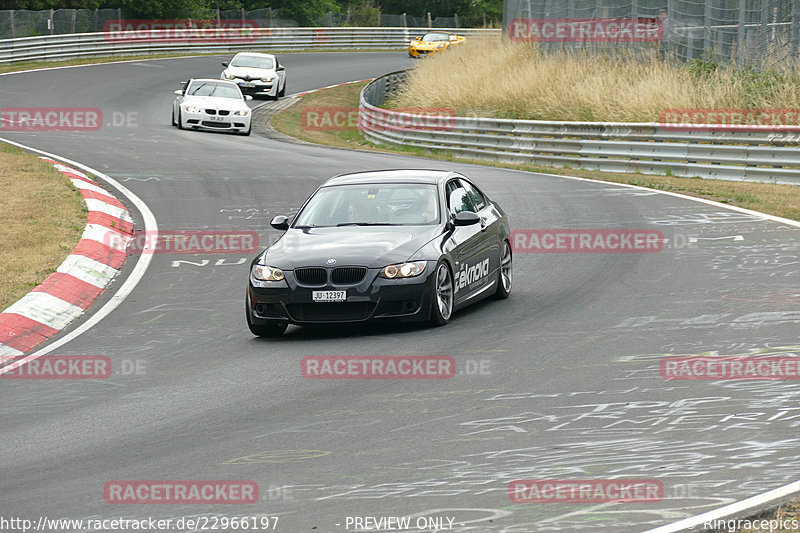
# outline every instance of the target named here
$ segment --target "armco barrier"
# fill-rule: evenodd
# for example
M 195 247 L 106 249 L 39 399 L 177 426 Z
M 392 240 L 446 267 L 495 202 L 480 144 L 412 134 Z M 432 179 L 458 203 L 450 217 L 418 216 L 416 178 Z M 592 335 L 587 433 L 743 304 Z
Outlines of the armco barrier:
M 240 39 L 230 38 L 211 39 L 199 36 L 197 30 L 158 30 L 138 31 L 135 39 L 120 40 L 112 33 L 88 33 L 45 36 L 0 40 L 0 64 L 37 60 L 64 60 L 73 58 L 124 55 L 139 55 L 150 54 L 228 52 L 263 49 L 299 50 L 350 49 L 403 50 L 412 38 L 428 31 L 448 31 L 469 37 L 482 36 L 500 36 L 500 29 L 428 29 L 397 27 L 282 27 L 278 28 L 255 28 Z
M 800 130 L 777 127 L 755 131 L 725 131 L 723 126 L 705 125 L 702 130 L 680 131 L 653 123 L 600 123 L 456 117 L 443 118 L 441 122 L 448 127 L 437 130 L 408 128 L 402 124 L 413 124 L 415 116 L 381 108 L 386 97 L 403 85 L 408 71 L 398 71 L 376 78 L 361 91 L 358 127 L 371 142 L 412 146 L 446 151 L 458 157 L 489 160 L 507 163 L 522 163 L 613 172 L 630 172 L 741 181 L 779 183 L 800 185 Z M 420 116 L 416 122 L 425 122 L 425 117 Z

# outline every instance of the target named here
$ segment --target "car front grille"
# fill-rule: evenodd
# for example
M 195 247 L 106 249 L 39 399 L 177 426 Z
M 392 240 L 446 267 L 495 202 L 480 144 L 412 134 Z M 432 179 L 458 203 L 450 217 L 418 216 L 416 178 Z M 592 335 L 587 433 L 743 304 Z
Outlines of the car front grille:
M 223 129 L 230 128 L 231 124 L 230 123 L 226 123 L 209 121 L 202 121 L 200 125 L 211 128 L 218 128 Z
M 334 284 L 346 285 L 347 284 L 356 284 L 361 282 L 365 277 L 368 269 L 364 267 L 336 267 L 331 274 L 331 282 Z
M 220 110 L 219 109 L 218 114 L 222 116 L 226 116 L 230 114 L 230 111 L 228 110 Z
M 301 268 L 295 269 L 294 274 L 298 284 L 312 286 L 322 286 L 326 284 L 327 280 L 327 272 L 325 268 L 312 267 L 310 268 Z
M 303 303 L 287 304 L 287 310 L 295 321 L 321 322 L 352 321 L 360 321 L 368 319 L 371 316 L 376 304 L 373 302 L 320 302 L 318 303 Z
M 214 109 L 205 109 L 206 114 L 211 115 L 216 115 L 216 112 L 218 112 Z

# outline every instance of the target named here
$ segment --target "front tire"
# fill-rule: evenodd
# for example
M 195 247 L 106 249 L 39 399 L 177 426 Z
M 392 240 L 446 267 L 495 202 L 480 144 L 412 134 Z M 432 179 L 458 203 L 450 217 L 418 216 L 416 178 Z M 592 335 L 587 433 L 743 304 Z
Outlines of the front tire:
M 178 110 L 177 123 L 177 127 L 182 130 L 185 129 L 182 123 L 182 118 L 180 109 Z
M 269 322 L 265 324 L 253 324 L 249 304 L 249 296 L 246 300 L 245 308 L 248 328 L 252 334 L 260 337 L 271 338 L 276 338 L 281 336 L 287 328 L 288 324 L 286 323 L 279 323 Z
M 433 299 L 432 304 L 430 321 L 433 326 L 442 326 L 447 324 L 452 316 L 454 300 L 454 286 L 452 274 L 447 264 L 441 261 L 437 266 L 435 274 Z
M 501 264 L 498 273 L 497 289 L 494 295 L 495 299 L 507 299 L 510 295 L 512 287 L 513 277 L 513 259 L 511 249 L 508 241 L 504 241 L 503 246 L 503 250 L 501 258 Z
M 285 80 L 283 86 L 281 89 L 278 95 L 278 96 L 282 97 L 285 96 L 286 86 L 286 82 Z
M 252 128 L 252 124 L 251 124 L 246 131 L 240 132 L 240 135 L 247 136 L 249 136 L 251 133 Z

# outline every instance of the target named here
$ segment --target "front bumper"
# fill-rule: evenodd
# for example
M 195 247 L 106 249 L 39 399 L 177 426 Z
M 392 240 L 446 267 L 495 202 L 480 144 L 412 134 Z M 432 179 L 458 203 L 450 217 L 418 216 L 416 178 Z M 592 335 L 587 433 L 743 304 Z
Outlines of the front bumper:
M 243 94 L 248 94 L 252 95 L 261 94 L 267 94 L 274 96 L 278 89 L 279 81 L 277 78 L 270 82 L 265 82 L 261 80 L 246 80 L 239 78 L 233 78 L 229 80 L 237 84 Z
M 363 281 L 356 285 L 336 285 L 329 283 L 314 287 L 299 285 L 292 271 L 284 271 L 285 279 L 280 282 L 260 282 L 251 278 L 249 284 L 249 310 L 251 320 L 255 325 L 271 322 L 286 322 L 299 325 L 308 324 L 343 323 L 365 322 L 372 320 L 389 319 L 406 322 L 425 321 L 430 317 L 431 303 L 434 297 L 435 263 L 429 261 L 425 271 L 418 277 L 392 280 L 378 277 L 378 269 L 369 269 Z M 346 302 L 313 302 L 312 291 L 327 291 L 332 290 L 347 290 Z
M 206 112 L 194 113 L 182 108 L 181 111 L 181 118 L 184 127 L 217 131 L 246 131 L 250 129 L 251 113 L 245 116 L 236 116 L 231 113 L 224 115 L 218 113 L 219 110 L 213 114 Z

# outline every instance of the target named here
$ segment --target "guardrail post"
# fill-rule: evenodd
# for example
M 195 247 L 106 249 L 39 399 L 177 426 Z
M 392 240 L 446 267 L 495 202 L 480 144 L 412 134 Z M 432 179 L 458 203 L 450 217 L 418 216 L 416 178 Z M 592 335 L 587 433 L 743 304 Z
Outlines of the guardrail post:
M 94 11 L 93 18 L 93 27 L 95 32 L 97 32 L 98 28 L 98 21 L 99 15 L 97 7 Z
M 77 9 L 73 9 L 72 11 L 71 20 L 71 33 L 75 34 L 76 30 L 76 19 Z
M 428 28 L 431 28 L 432 26 L 432 22 L 431 13 L 429 12 L 427 12 L 428 26 Z
M 455 25 L 456 28 L 459 28 L 459 21 L 458 14 L 456 13 L 454 13 Z
M 14 14 L 14 10 L 10 10 L 10 24 L 11 38 L 14 39 L 15 37 L 15 31 Z
M 49 9 L 48 25 L 49 32 L 52 36 L 54 33 L 54 9 Z
M 272 28 L 273 23 L 272 8 L 270 7 L 266 9 L 268 9 L 268 17 L 269 27 Z
M 120 25 L 121 27 L 122 23 L 121 8 L 117 8 L 117 18 L 118 22 Z

